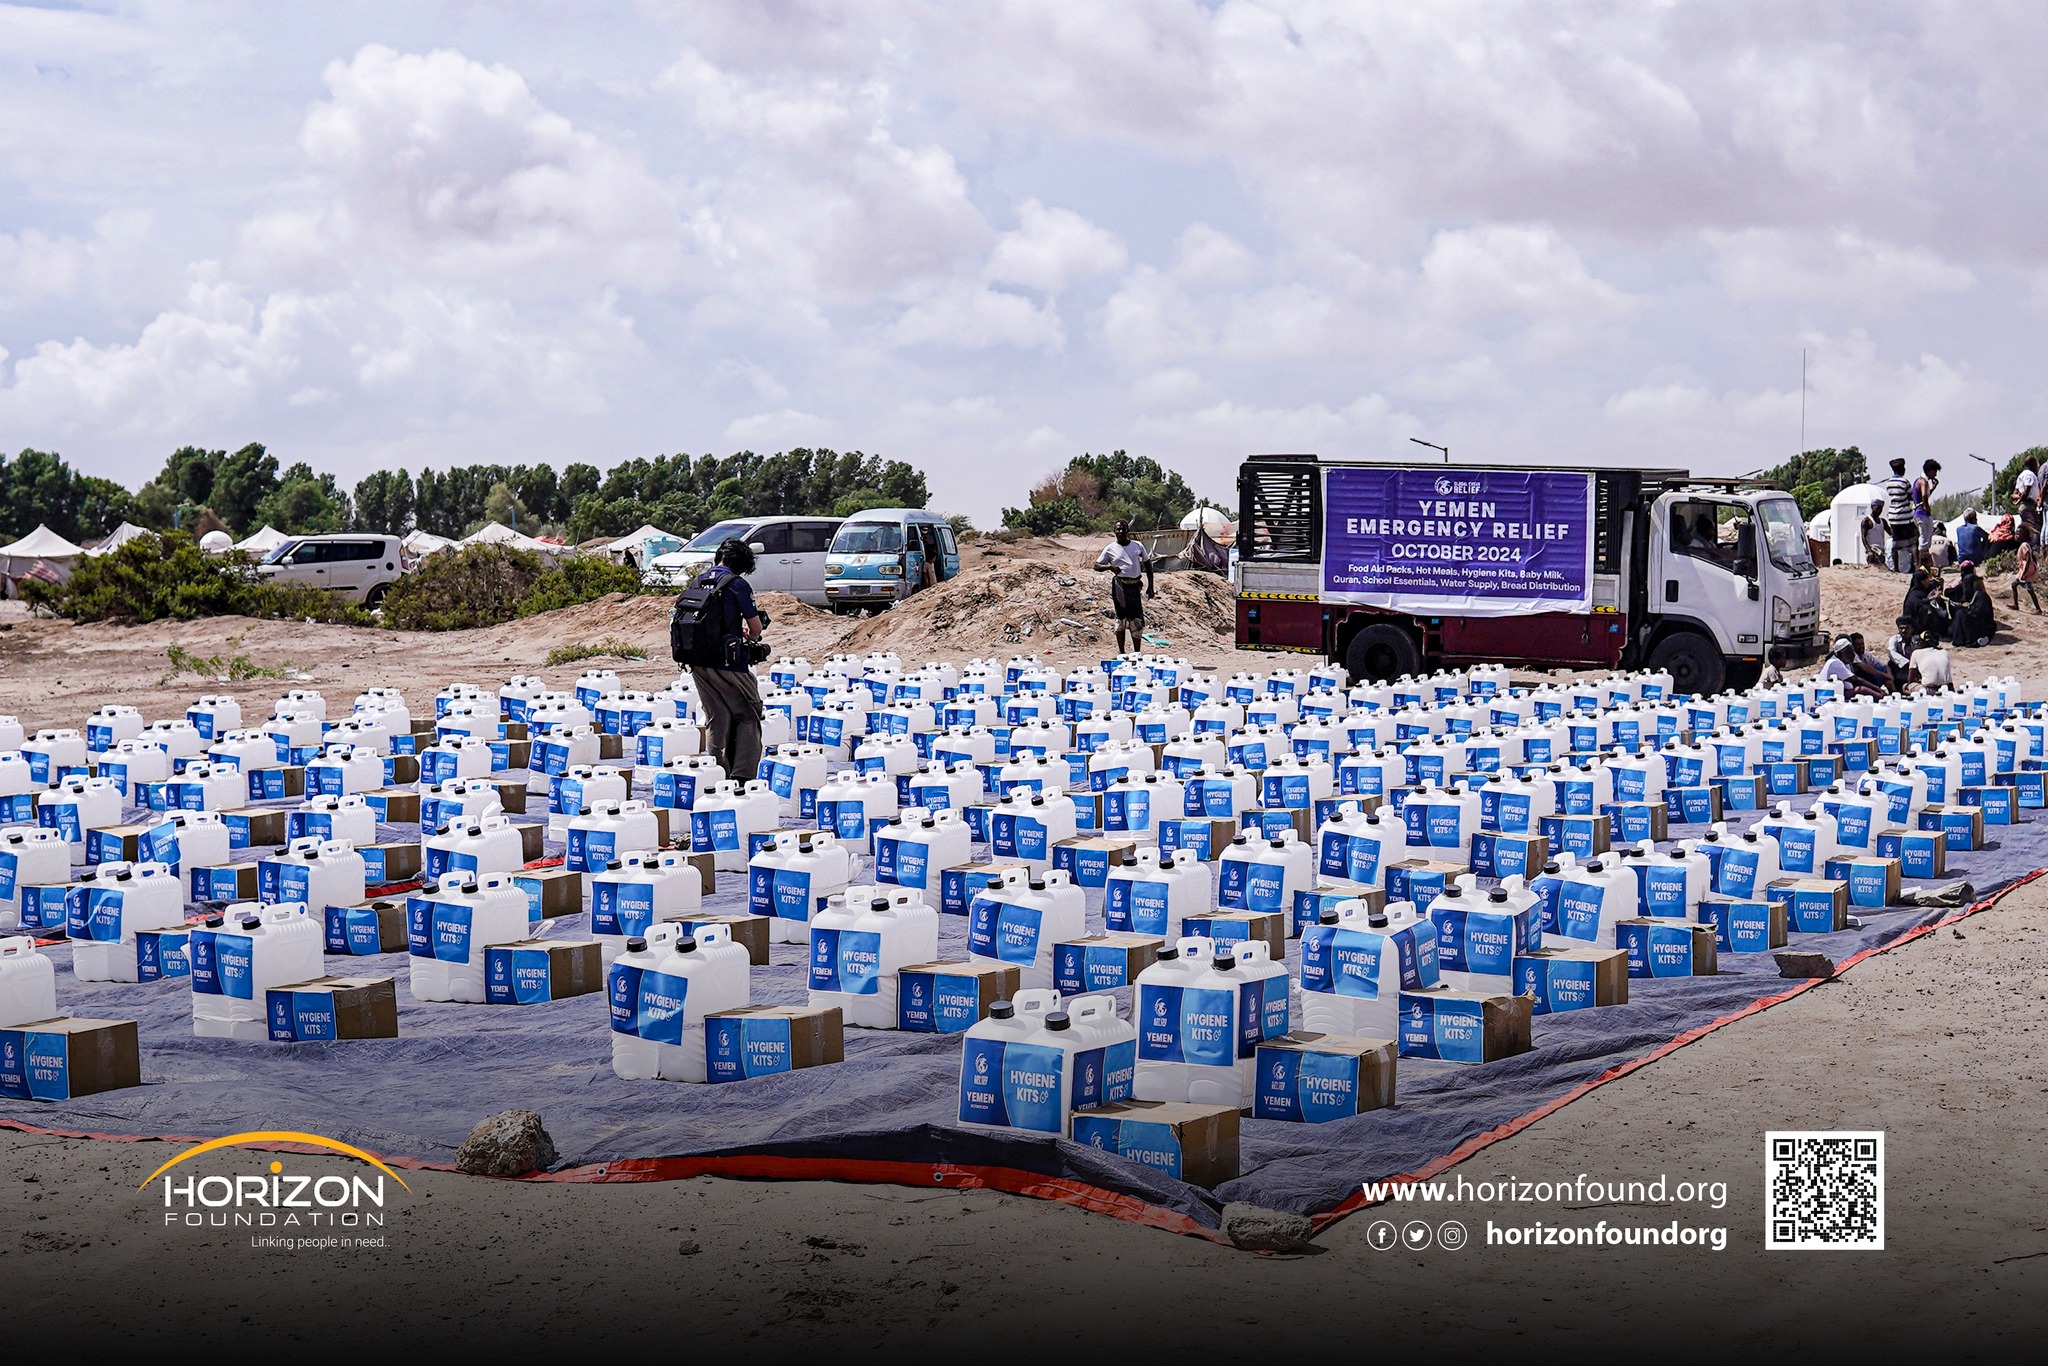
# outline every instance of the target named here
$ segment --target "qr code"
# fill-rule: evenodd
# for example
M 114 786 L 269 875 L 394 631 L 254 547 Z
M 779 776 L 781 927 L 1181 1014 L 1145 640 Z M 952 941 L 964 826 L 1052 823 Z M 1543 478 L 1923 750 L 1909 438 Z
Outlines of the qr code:
M 1769 1132 L 1766 1136 L 1766 1248 L 1778 1250 L 1883 1250 L 1883 1134 L 1879 1132 Z

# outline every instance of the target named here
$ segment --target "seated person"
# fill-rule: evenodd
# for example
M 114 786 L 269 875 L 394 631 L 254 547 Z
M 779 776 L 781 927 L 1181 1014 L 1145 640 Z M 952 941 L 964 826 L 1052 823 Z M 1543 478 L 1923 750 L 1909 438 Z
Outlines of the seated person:
M 1996 631 L 1994 606 L 1982 578 L 1978 576 L 1973 562 L 1966 559 L 1961 564 L 1962 577 L 1947 592 L 1951 610 L 1952 640 L 1959 646 L 1977 648 L 1988 645 Z
M 1936 522 L 1934 526 L 1931 540 L 1926 553 L 1931 567 L 1938 569 L 1945 569 L 1955 564 L 1955 548 L 1945 523 Z
M 1989 550 L 1989 534 L 1979 525 L 1976 510 L 1966 512 L 1962 523 L 1956 531 L 1955 537 L 1956 553 L 1961 561 L 1981 563 Z
M 1869 650 L 1864 636 L 1860 633 L 1852 633 L 1849 637 L 1852 647 L 1851 667 L 1860 681 L 1882 693 L 1890 690 L 1893 682 L 1888 665 L 1883 657 Z
M 1778 647 L 1772 647 L 1767 652 L 1765 665 L 1760 674 L 1759 687 L 1774 687 L 1784 684 L 1783 667 L 1785 660 L 1785 651 Z
M 1950 622 L 1948 604 L 1941 594 L 1939 575 L 1917 570 L 1911 576 L 1908 591 L 1902 605 L 1901 617 L 1911 621 L 1913 636 L 1933 631 L 1938 637 L 1947 635 Z
M 1849 638 L 1837 638 L 1831 656 L 1817 673 L 1817 680 L 1823 683 L 1834 683 L 1840 687 L 1844 698 L 1866 697 L 1877 698 L 1883 696 L 1882 691 L 1861 680 L 1851 662 L 1857 652 Z
M 1902 614 L 1895 622 L 1896 632 L 1888 641 L 1886 650 L 1887 662 L 1895 688 L 1903 690 L 1909 675 L 1911 657 L 1917 646 L 1918 634 L 1915 630 L 1912 618 Z
M 1951 658 L 1948 652 L 1941 648 L 1938 638 L 1930 632 L 1920 636 L 1918 647 L 1910 657 L 1910 671 L 1912 679 L 1923 693 L 1943 690 L 1952 686 Z

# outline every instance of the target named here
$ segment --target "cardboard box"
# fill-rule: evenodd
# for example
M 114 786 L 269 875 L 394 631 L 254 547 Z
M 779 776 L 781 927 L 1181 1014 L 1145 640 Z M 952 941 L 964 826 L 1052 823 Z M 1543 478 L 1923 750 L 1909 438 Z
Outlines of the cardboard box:
M 417 755 L 408 753 L 394 753 L 383 758 L 384 780 L 387 786 L 417 783 L 420 779 L 420 763 Z
M 136 931 L 135 938 L 137 981 L 143 983 L 178 978 L 190 979 L 189 943 L 190 927 L 181 927 Z
M 1516 994 L 1532 998 L 1532 1014 L 1538 1015 L 1623 1004 L 1628 1002 L 1628 964 L 1626 952 L 1620 949 L 1560 948 L 1516 952 L 1512 969 Z
M 28 1023 L 0 1030 L 0 1098 L 60 1101 L 139 1085 L 139 1040 L 135 1022 L 79 1018 L 61 1018 Z
M 238 808 L 220 812 L 222 820 L 229 830 L 230 848 L 241 849 L 283 845 L 287 840 L 288 812 L 272 808 Z
M 398 1037 L 398 1028 L 394 982 L 391 977 L 369 978 L 324 977 L 267 990 L 267 1015 L 272 1042 L 315 1042 Z
M 498 792 L 501 805 L 507 814 L 527 814 L 529 789 L 524 779 L 492 779 L 488 784 Z
M 532 862 L 543 857 L 546 828 L 542 823 L 526 823 L 514 827 L 519 831 L 522 842 L 522 856 L 525 862 Z
M 597 737 L 599 742 L 599 760 L 620 760 L 624 755 L 624 738 L 615 734 L 609 735 L 601 734 Z
M 1573 853 L 1580 861 L 1606 853 L 1610 847 L 1611 823 L 1606 815 L 1554 815 L 1541 818 L 1541 831 L 1548 841 L 1549 850 Z
M 140 860 L 142 835 L 150 827 L 142 825 L 116 825 L 85 830 L 86 864 L 91 865 L 110 862 L 135 862 Z
M 1848 914 L 1848 888 L 1845 882 L 1820 878 L 1777 879 L 1766 890 L 1767 899 L 1782 902 L 1787 908 L 1788 930 L 1801 933 L 1827 933 L 1846 929 Z
M 1229 819 L 1195 818 L 1169 818 L 1158 821 L 1159 848 L 1162 854 L 1187 852 L 1204 861 L 1218 861 L 1238 832 L 1238 826 Z
M 605 989 L 605 973 L 600 946 L 595 940 L 527 940 L 485 948 L 485 1000 L 492 1004 L 536 1004 L 599 992 Z
M 1849 906 L 1870 909 L 1879 909 L 1900 903 L 1901 897 L 1902 868 L 1900 859 L 1875 855 L 1856 855 L 1828 860 L 1824 869 L 1825 879 L 1847 883 Z
M 1762 779 L 1767 793 L 1774 797 L 1798 795 L 1810 790 L 1811 778 L 1811 765 L 1808 759 L 1797 758 L 1787 760 L 1763 762 L 1755 766 L 1755 774 Z
M 273 766 L 249 770 L 247 776 L 249 801 L 263 801 L 302 798 L 306 795 L 305 769 L 303 765 L 293 764 L 282 766 Z
M 908 1032 L 959 1033 L 986 1017 L 994 1002 L 1013 999 L 1020 988 L 1020 968 L 982 960 L 963 963 L 932 963 L 902 968 L 898 975 L 898 1028 Z
M 258 898 L 258 865 L 251 862 L 190 869 L 190 900 L 196 902 L 230 902 L 253 901 Z
M 716 884 L 715 853 L 709 850 L 686 852 L 685 862 L 697 869 L 700 875 L 702 896 L 710 896 L 716 893 Z
M 1254 808 L 1241 813 L 1238 823 L 1239 832 L 1269 839 L 1282 837 L 1290 828 L 1302 843 L 1313 845 L 1315 830 L 1312 811 L 1305 808 Z
M 420 844 L 409 842 L 363 846 L 356 850 L 364 858 L 366 886 L 374 887 L 411 881 L 421 877 L 423 849 Z
M 1629 975 L 1636 978 L 1710 976 L 1718 973 L 1716 928 L 1710 925 L 1661 917 L 1623 920 L 1615 924 L 1617 944 L 1627 955 Z
M 1930 803 L 1919 812 L 1918 826 L 1922 831 L 1937 830 L 1944 834 L 1949 852 L 1968 852 L 1982 847 L 1984 840 L 1984 820 L 1981 808 Z
M 532 758 L 532 742 L 525 737 L 508 735 L 488 741 L 492 756 L 492 772 L 523 771 L 530 769 Z M 514 723 L 508 723 L 505 729 L 510 730 Z
M 362 956 L 407 951 L 406 901 L 396 898 L 371 900 L 355 906 L 326 906 L 323 913 L 324 951 L 331 954 Z
M 975 896 L 1007 871 L 1015 870 L 1030 873 L 1029 865 L 1021 862 L 996 862 L 985 864 L 965 864 L 943 869 L 940 876 L 941 902 L 941 914 L 967 915 Z
M 1256 1087 L 1251 1113 L 1254 1118 L 1319 1123 L 1391 1106 L 1395 1103 L 1397 1044 L 1393 1041 L 1295 1031 L 1257 1044 L 1255 1065 Z
M 2012 825 L 2018 820 L 2016 792 L 2012 786 L 1993 785 L 1989 786 L 1975 785 L 1959 787 L 1957 805 L 1980 810 L 1984 824 L 1988 826 Z
M 419 824 L 421 816 L 421 794 L 416 791 L 400 791 L 385 789 L 364 793 L 365 804 L 372 807 L 381 823 L 390 824 Z
M 1129 933 L 1100 933 L 1075 940 L 1059 942 L 1053 946 L 1052 973 L 1054 989 L 1065 995 L 1077 995 L 1133 985 L 1138 974 L 1155 962 L 1164 939 Z M 1201 933 L 1193 928 L 1186 933 Z
M 1768 796 L 1763 778 L 1757 774 L 1720 776 L 1713 779 L 1713 785 L 1721 791 L 1724 810 L 1738 812 L 1758 811 L 1764 808 Z
M 1477 831 L 1472 838 L 1470 871 L 1481 877 L 1504 878 L 1511 876 L 1532 877 L 1538 874 L 1549 857 L 1549 840 L 1543 835 L 1504 834 Z
M 1686 824 L 1710 824 L 1723 819 L 1723 800 L 1721 788 L 1714 786 L 1668 787 L 1663 792 L 1671 823 Z
M 844 1059 L 843 1015 L 839 1007 L 753 1005 L 705 1016 L 707 1081 L 715 1083 L 736 1081 L 840 1062 Z
M 1266 943 L 1272 962 L 1284 962 L 1289 916 L 1280 912 L 1262 912 L 1232 909 L 1187 916 L 1182 921 L 1182 935 L 1211 938 L 1218 951 L 1249 939 Z
M 1788 941 L 1788 915 L 1786 902 L 1779 900 L 1743 898 L 1708 898 L 1700 904 L 1699 920 L 1715 928 L 1717 952 L 1734 954 L 1761 953 L 1785 946 Z
M 1079 836 L 1056 842 L 1052 850 L 1051 866 L 1054 870 L 1067 872 L 1078 887 L 1100 890 L 1107 885 L 1109 869 L 1120 866 L 1136 854 L 1137 842 L 1126 836 Z
M 1938 879 L 1946 876 L 1947 839 L 1941 831 L 1909 831 L 1897 828 L 1879 832 L 1875 840 L 1878 856 L 1899 859 L 1903 876 L 1918 879 Z
M 665 920 L 683 923 L 686 933 L 693 935 L 699 927 L 712 926 L 725 927 L 729 932 L 733 943 L 743 945 L 748 950 L 750 966 L 767 966 L 770 962 L 771 927 L 774 917 L 743 913 L 699 914 L 664 917 Z
M 1633 846 L 1647 840 L 1662 842 L 1668 839 L 1669 805 L 1662 801 L 1626 801 L 1604 805 L 1600 810 L 1610 820 L 1610 837 L 1620 844 Z
M 1369 915 L 1384 911 L 1386 896 L 1383 889 L 1341 879 L 1327 879 L 1312 888 L 1296 892 L 1289 918 L 1289 937 L 1299 938 L 1305 926 L 1317 923 L 1324 908 L 1333 909 L 1344 901 L 1359 900 L 1365 902 Z
M 530 919 L 551 919 L 581 913 L 584 909 L 583 874 L 560 866 L 522 871 L 513 874 L 514 885 L 527 895 Z
M 1420 990 L 1402 990 L 1399 994 L 1400 1022 L 1399 1054 L 1404 1057 L 1471 1063 L 1489 1062 L 1526 1053 L 1531 1047 L 1532 998 L 1525 996 L 1506 996 L 1460 991 L 1444 986 Z
M 1420 914 L 1427 914 L 1428 904 L 1441 894 L 1445 886 L 1467 871 L 1461 866 L 1446 862 L 1411 858 L 1390 864 L 1387 869 L 1385 896 L 1386 902 L 1411 901 Z
M 1096 1147 L 1188 1183 L 1211 1189 L 1240 1175 L 1238 1109 L 1189 1103 L 1128 1100 L 1074 1113 L 1069 1130 L 1074 1142 Z
M 1076 829 L 1081 832 L 1101 832 L 1104 827 L 1104 812 L 1105 798 L 1103 793 L 1098 791 L 1080 791 L 1070 789 L 1067 794 L 1074 804 L 1076 812 Z

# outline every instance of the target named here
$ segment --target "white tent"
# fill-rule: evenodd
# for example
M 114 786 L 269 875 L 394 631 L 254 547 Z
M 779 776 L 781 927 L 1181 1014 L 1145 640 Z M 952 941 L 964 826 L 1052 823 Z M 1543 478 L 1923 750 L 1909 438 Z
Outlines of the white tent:
M 292 538 L 276 530 L 273 526 L 267 524 L 261 529 L 234 545 L 234 549 L 248 553 L 259 558 L 268 554 Z
M 18 596 L 17 580 L 32 573 L 60 582 L 67 579 L 83 552 L 81 548 L 42 524 L 36 530 L 10 544 L 0 547 L 0 596 Z
M 1885 498 L 1884 490 L 1876 484 L 1865 483 L 1851 486 L 1838 492 L 1832 501 L 1832 538 L 1830 542 L 1830 563 L 1865 564 L 1865 550 L 1860 531 L 1864 518 L 1869 515 L 1873 503 L 1882 503 Z
M 646 525 L 598 548 L 615 561 L 642 563 L 654 556 L 681 549 L 681 539 L 650 524 Z
M 151 534 L 145 529 L 124 521 L 111 533 L 96 545 L 82 552 L 88 555 L 98 555 L 107 553 L 140 536 Z
M 455 544 L 465 547 L 480 544 L 496 544 L 549 556 L 558 556 L 568 552 L 569 547 L 527 536 L 502 523 L 488 523 L 476 532 Z
M 413 555 L 423 557 L 448 548 L 456 544 L 452 539 L 415 529 L 404 538 L 402 543 L 404 550 Z
M 1180 529 L 1190 531 L 1201 530 L 1220 545 L 1230 545 L 1234 540 L 1236 527 L 1233 519 L 1222 509 L 1209 506 L 1193 508 L 1180 522 Z

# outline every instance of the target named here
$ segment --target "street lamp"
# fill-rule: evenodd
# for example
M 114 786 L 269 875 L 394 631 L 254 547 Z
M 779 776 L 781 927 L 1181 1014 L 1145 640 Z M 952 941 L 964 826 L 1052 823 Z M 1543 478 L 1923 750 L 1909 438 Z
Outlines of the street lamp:
M 1434 443 L 1418 438 L 1409 438 L 1411 442 L 1442 452 L 1447 465 L 1450 459 L 1450 452 L 1447 446 Z

